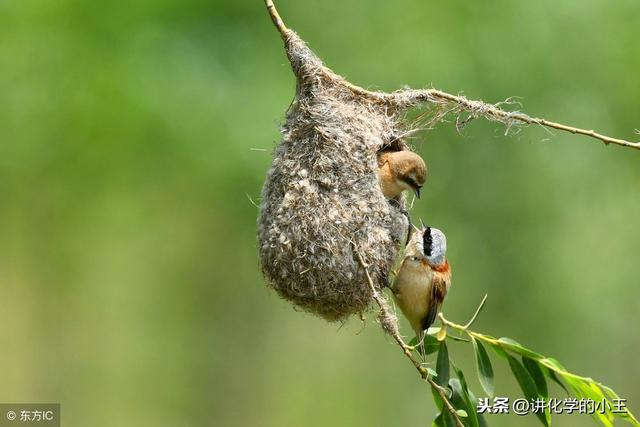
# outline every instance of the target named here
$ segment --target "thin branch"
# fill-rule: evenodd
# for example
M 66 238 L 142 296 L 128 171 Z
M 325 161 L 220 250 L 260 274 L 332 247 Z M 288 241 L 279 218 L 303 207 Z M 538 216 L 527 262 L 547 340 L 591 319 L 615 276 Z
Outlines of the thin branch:
M 364 97 L 375 103 L 384 103 L 409 106 L 416 103 L 425 102 L 453 105 L 459 111 L 466 111 L 471 114 L 465 121 L 469 121 L 478 117 L 483 117 L 489 120 L 503 123 L 509 128 L 512 124 L 537 125 L 585 136 L 601 141 L 606 145 L 612 144 L 640 150 L 640 143 L 611 137 L 592 130 L 583 129 L 555 122 L 542 118 L 531 117 L 521 112 L 515 111 L 506 111 L 500 108 L 501 103 L 489 104 L 479 100 L 470 100 L 463 96 L 454 95 L 436 89 L 416 90 L 403 90 L 392 93 L 370 91 L 340 78 L 336 79 L 336 75 L 330 75 L 331 78 L 353 93 Z M 275 7 L 272 0 L 265 0 L 265 4 L 274 25 L 286 43 L 290 30 L 286 27 Z M 330 73 L 325 68 L 324 73 Z
M 457 104 L 465 110 L 478 113 L 484 117 L 505 123 L 516 122 L 529 125 L 534 124 L 567 132 L 586 136 L 602 141 L 605 145 L 612 144 L 629 147 L 636 149 L 640 149 L 640 142 L 633 142 L 604 135 L 593 130 L 587 130 L 551 121 L 541 118 L 534 118 L 518 111 L 512 112 L 503 110 L 495 105 L 490 104 L 477 100 L 470 100 L 465 97 L 453 95 L 436 89 L 431 90 L 413 91 L 418 99 L 422 98 L 427 101 L 434 99 Z
M 472 325 L 475 321 L 482 309 L 487 299 L 488 295 L 486 293 L 485 295 L 481 302 L 476 310 L 476 311 L 472 317 L 466 325 L 464 325 L 464 329 L 466 329 Z
M 288 30 L 274 5 L 272 0 L 265 0 L 265 4 L 270 16 L 273 23 L 278 30 L 284 40 L 286 41 L 286 34 Z
M 457 427 L 464 427 L 455 409 L 449 400 L 446 394 L 446 389 L 435 382 L 428 372 L 412 354 L 412 347 L 408 346 L 404 341 L 397 330 L 393 331 L 388 331 L 403 351 L 404 354 L 408 357 L 420 374 L 422 378 L 426 380 L 436 391 L 439 395 L 447 409 L 454 419 Z M 373 297 L 380 309 L 384 318 L 389 316 L 387 305 L 376 289 L 368 269 L 368 265 L 362 257 L 356 246 L 352 243 L 355 252 L 359 262 L 365 273 L 365 276 Z

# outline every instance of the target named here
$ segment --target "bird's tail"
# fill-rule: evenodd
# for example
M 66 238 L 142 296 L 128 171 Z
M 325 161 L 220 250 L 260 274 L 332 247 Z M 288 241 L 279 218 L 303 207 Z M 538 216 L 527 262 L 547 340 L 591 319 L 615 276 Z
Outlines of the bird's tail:
M 435 322 L 437 315 L 440 310 L 440 306 L 437 304 L 431 304 L 425 317 L 422 322 L 422 326 L 423 330 L 428 330 L 432 325 Z

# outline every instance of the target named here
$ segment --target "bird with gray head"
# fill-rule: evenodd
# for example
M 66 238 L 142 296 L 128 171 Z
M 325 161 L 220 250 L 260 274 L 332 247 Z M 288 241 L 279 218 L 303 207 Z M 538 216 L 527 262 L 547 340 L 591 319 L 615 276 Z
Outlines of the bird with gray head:
M 427 226 L 421 229 L 416 229 L 406 249 L 405 257 L 392 285 L 392 289 L 395 301 L 410 323 L 420 342 L 424 339 L 425 331 L 432 325 L 440 311 L 451 284 L 451 268 L 446 256 L 446 237 L 442 231 Z

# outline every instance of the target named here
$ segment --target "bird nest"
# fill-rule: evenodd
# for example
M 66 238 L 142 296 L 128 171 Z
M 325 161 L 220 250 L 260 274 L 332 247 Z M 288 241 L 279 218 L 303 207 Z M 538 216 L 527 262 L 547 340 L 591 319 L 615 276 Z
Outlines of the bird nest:
M 327 68 L 297 34 L 284 25 L 271 0 L 265 0 L 271 19 L 281 35 L 297 82 L 295 99 L 288 112 L 282 129 L 283 139 L 277 147 L 263 188 L 258 225 L 259 250 L 262 270 L 269 284 L 283 297 L 301 308 L 330 320 L 343 320 L 351 314 L 364 312 L 375 298 L 378 303 L 384 305 L 377 292 L 385 286 L 409 225 L 404 210 L 404 200 L 391 204 L 383 195 L 377 179 L 377 153 L 381 150 L 408 150 L 403 138 L 415 124 L 407 125 L 403 114 L 411 107 L 428 104 L 429 108 L 421 115 L 419 125 L 429 129 L 452 115 L 459 131 L 471 121 L 480 118 L 504 124 L 507 131 L 532 124 L 583 135 L 611 144 L 640 149 L 640 142 L 631 142 L 540 118 L 534 118 L 518 111 L 504 111 L 500 106 L 513 103 L 508 100 L 494 105 L 433 89 L 403 89 L 390 93 L 369 91 L 350 83 Z M 380 320 L 384 328 L 393 327 L 395 322 Z
M 402 108 L 392 103 L 358 93 L 346 81 L 329 70 L 293 31 L 288 30 L 285 45 L 297 82 L 296 96 L 286 116 L 286 121 L 282 128 L 282 141 L 277 147 L 263 188 L 258 225 L 259 248 L 262 270 L 269 284 L 281 296 L 301 308 L 330 320 L 341 320 L 352 314 L 364 312 L 372 302 L 372 289 L 368 285 L 356 251 L 363 256 L 376 289 L 386 286 L 389 275 L 408 230 L 409 224 L 402 200 L 390 203 L 383 194 L 377 179 L 377 153 L 381 150 L 399 150 L 408 149 L 402 138 L 406 130 L 400 119 Z

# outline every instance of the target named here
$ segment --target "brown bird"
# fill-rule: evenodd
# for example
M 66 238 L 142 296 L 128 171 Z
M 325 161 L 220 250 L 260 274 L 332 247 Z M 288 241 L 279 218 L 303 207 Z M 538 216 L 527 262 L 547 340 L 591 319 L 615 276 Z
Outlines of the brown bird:
M 388 199 L 397 199 L 404 190 L 413 190 L 418 198 L 420 197 L 420 189 L 426 180 L 427 174 L 427 170 L 425 162 L 420 156 L 413 152 L 406 150 L 401 151 L 392 151 L 380 152 L 378 155 L 378 177 L 384 196 Z
M 410 243 L 407 247 L 406 255 L 395 279 L 392 288 L 394 297 L 401 310 L 410 323 L 418 338 L 419 343 L 424 337 L 425 331 L 432 325 L 440 311 L 451 284 L 451 268 L 446 257 L 446 238 L 442 231 L 434 228 L 427 227 L 414 233 Z

